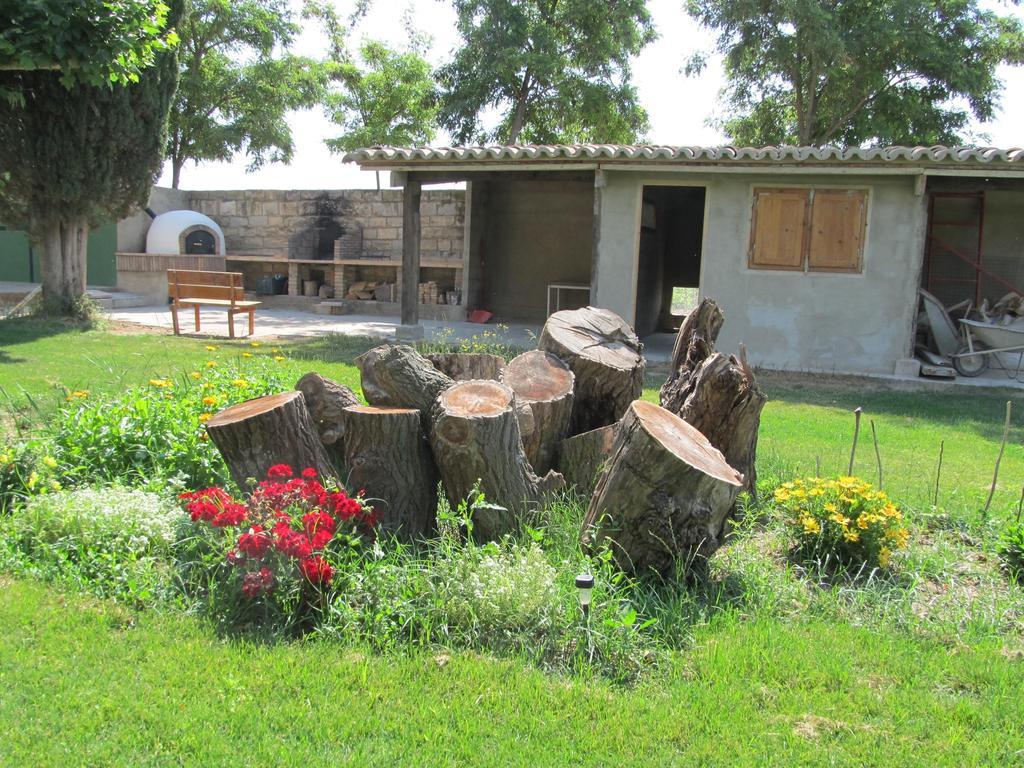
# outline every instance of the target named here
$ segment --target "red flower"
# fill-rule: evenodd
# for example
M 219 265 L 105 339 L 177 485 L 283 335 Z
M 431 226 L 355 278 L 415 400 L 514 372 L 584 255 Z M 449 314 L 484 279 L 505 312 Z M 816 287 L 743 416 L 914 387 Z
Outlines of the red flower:
M 325 512 L 316 511 L 305 514 L 302 518 L 303 527 L 307 535 L 312 539 L 315 533 L 321 530 L 327 530 L 332 536 L 336 529 L 335 519 Z
M 278 535 L 276 545 L 279 551 L 288 556 L 301 560 L 308 557 L 312 554 L 312 547 L 310 542 L 305 535 L 296 531 L 290 530 L 286 532 Z
M 201 520 L 206 522 L 213 523 L 224 508 L 232 501 L 230 495 L 221 488 L 211 487 L 209 488 L 181 494 L 180 499 L 187 502 L 185 507 L 194 522 Z
M 300 569 L 303 575 L 313 584 L 329 584 L 333 576 L 333 570 L 329 563 L 322 557 L 315 555 L 305 559 L 300 562 Z
M 232 502 L 225 505 L 223 511 L 216 515 L 211 524 L 216 527 L 227 527 L 240 525 L 246 521 L 248 511 L 245 505 L 236 502 Z
M 278 464 L 270 467 L 267 472 L 267 478 L 291 478 L 294 474 L 292 467 L 286 464 Z
M 263 588 L 264 584 L 259 572 L 248 572 L 243 576 L 242 591 L 245 597 L 251 599 L 256 597 Z
M 240 553 L 236 550 L 232 550 L 227 553 L 226 558 L 228 563 L 233 566 L 241 566 L 245 561 L 245 556 Z
M 275 577 L 273 571 L 265 566 L 260 568 L 258 573 L 262 582 L 263 587 L 269 592 L 274 587 Z
M 305 469 L 301 472 L 301 477 L 312 480 L 318 478 L 318 471 L 314 468 L 310 467 Z
M 260 560 L 265 556 L 271 545 L 272 541 L 270 534 L 264 530 L 261 526 L 257 525 L 250 528 L 249 532 L 243 534 L 239 537 L 238 544 L 238 549 L 250 558 Z

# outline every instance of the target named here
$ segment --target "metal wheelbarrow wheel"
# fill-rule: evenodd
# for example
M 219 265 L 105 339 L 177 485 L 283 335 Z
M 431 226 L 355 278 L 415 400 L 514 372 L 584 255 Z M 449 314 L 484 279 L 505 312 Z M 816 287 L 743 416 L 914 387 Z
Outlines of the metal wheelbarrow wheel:
M 977 377 L 987 369 L 989 365 L 989 355 L 976 344 L 973 351 L 966 345 L 962 346 L 952 360 L 954 367 L 959 374 L 966 377 Z

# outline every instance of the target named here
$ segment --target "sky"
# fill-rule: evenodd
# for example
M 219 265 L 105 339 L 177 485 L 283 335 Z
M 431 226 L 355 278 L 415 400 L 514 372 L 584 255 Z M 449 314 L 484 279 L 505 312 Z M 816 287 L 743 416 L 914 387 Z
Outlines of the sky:
M 707 124 L 718 108 L 718 94 L 724 84 L 721 58 L 712 55 L 705 71 L 699 77 L 686 77 L 681 71 L 689 55 L 698 51 L 711 52 L 714 36 L 688 17 L 683 9 L 684 0 L 650 0 L 648 6 L 660 37 L 633 60 L 633 78 L 642 106 L 648 111 L 651 127 L 647 137 L 651 143 L 673 145 L 715 145 L 725 143 L 725 137 Z M 248 174 L 244 157 L 238 156 L 230 162 L 188 163 L 182 171 L 181 187 L 185 189 L 314 189 L 375 188 L 375 174 L 341 162 L 341 156 L 329 152 L 322 141 L 339 131 L 317 110 L 306 110 L 289 116 L 296 150 L 291 164 L 272 164 Z M 398 8 L 411 7 L 415 26 L 434 40 L 427 58 L 436 66 L 444 62 L 458 45 L 453 8 L 444 0 L 376 0 L 369 15 L 355 28 L 352 45 L 362 38 L 378 39 L 402 47 L 407 37 Z M 975 133 L 986 137 L 986 143 L 1003 148 L 1024 145 L 1024 67 L 1002 67 L 999 73 L 1004 82 L 1002 109 L 993 122 L 975 125 Z M 311 56 L 324 55 L 325 40 L 311 24 L 296 41 L 294 52 Z M 170 168 L 168 163 L 159 184 L 170 187 Z M 333 0 L 344 13 L 351 5 L 345 0 Z M 434 144 L 445 145 L 450 139 L 441 133 Z M 1024 17 L 1024 7 L 1010 11 Z

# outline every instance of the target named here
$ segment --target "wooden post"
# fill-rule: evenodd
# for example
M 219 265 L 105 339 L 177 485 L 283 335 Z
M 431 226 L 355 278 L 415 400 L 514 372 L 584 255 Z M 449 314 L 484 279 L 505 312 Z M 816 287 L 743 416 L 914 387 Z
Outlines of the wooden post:
M 402 262 L 401 323 L 404 326 L 418 326 L 418 291 L 420 264 L 421 216 L 420 218 L 421 183 L 410 174 L 407 178 L 403 191 L 403 239 Z

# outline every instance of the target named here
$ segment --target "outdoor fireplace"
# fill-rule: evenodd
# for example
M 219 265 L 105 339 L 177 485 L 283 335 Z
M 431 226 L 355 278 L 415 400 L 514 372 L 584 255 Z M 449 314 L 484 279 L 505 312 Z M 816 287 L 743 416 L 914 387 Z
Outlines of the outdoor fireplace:
M 146 239 L 146 252 L 152 254 L 225 255 L 224 235 L 219 225 L 209 217 L 197 212 L 188 210 L 174 210 L 156 216 L 151 223 Z

